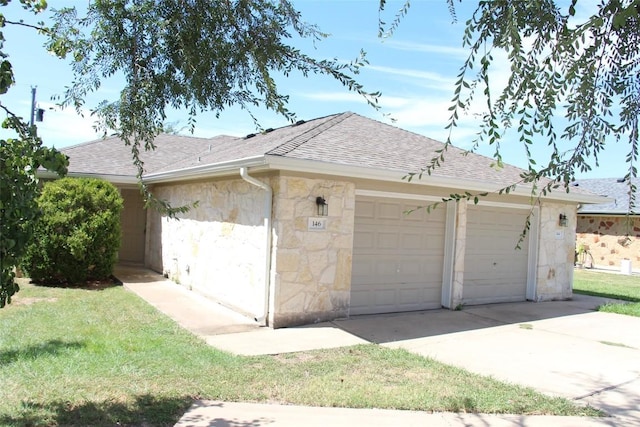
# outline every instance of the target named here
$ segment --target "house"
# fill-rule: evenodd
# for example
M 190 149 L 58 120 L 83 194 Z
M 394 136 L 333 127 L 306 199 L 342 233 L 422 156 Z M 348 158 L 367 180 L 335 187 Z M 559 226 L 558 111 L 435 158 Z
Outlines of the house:
M 118 185 L 124 198 L 122 261 L 139 262 L 187 287 L 274 328 L 311 323 L 360 314 L 395 312 L 509 301 L 566 299 L 571 297 L 577 205 L 604 201 L 579 189 L 554 192 L 532 203 L 528 186 L 519 186 L 507 195 L 493 194 L 496 190 L 520 180 L 521 170 L 515 167 L 492 168 L 493 159 L 450 148 L 441 167 L 420 179 L 402 180 L 408 171 L 418 171 L 444 146 L 439 142 L 359 115 L 346 112 L 241 137 L 221 136 L 209 139 L 159 135 L 155 152 L 144 153 L 145 179 L 157 196 L 176 206 L 198 201 L 198 206 L 172 220 L 153 210 L 144 211 L 127 147 L 118 138 L 107 138 L 63 149 L 70 158 L 70 175 L 102 177 Z M 463 200 L 432 205 L 455 192 L 492 192 L 477 204 Z M 531 225 L 520 249 L 515 249 L 529 215 Z
M 636 189 L 635 194 L 635 206 L 630 210 L 630 181 L 620 178 L 607 178 L 605 179 L 589 179 L 579 180 L 573 183 L 573 187 L 583 189 L 599 195 L 607 196 L 610 201 L 598 204 L 587 204 L 580 207 L 578 211 L 577 222 L 577 247 L 582 249 L 586 263 L 598 268 L 621 270 L 628 273 L 633 269 L 640 272 L 640 219 L 639 215 L 640 195 L 639 189 L 640 180 L 636 179 L 632 181 Z

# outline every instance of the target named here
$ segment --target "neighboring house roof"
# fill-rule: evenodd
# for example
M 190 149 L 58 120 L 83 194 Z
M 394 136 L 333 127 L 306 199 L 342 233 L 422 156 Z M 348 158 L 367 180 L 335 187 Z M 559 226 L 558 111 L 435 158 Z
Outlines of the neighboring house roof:
M 622 178 L 606 178 L 604 179 L 590 179 L 578 180 L 572 184 L 572 188 L 580 188 L 591 192 L 595 194 L 608 197 L 611 201 L 607 203 L 583 205 L 578 212 L 582 214 L 626 214 L 630 211 L 629 207 L 630 203 L 630 182 Z M 632 182 L 635 186 L 635 208 L 630 212 L 636 214 L 640 213 L 640 179 L 632 179 Z
M 172 135 L 159 135 L 155 141 L 156 151 L 140 153 L 145 165 L 145 179 L 151 182 L 168 181 L 236 172 L 240 166 L 249 166 L 255 169 L 286 169 L 357 176 L 384 176 L 397 181 L 408 172 L 418 172 L 434 158 L 443 147 L 441 142 L 350 112 L 346 112 L 307 121 L 242 137 L 221 136 L 207 139 Z M 507 164 L 500 168 L 490 167 L 496 160 L 451 146 L 445 154 L 445 160 L 428 177 L 424 176 L 421 182 L 439 186 L 482 191 L 493 191 L 520 181 L 523 170 Z M 135 177 L 136 169 L 132 166 L 130 148 L 117 138 L 112 137 L 62 149 L 70 158 L 70 174 L 91 174 Z M 577 187 L 571 196 L 559 190 L 558 198 L 589 202 L 602 201 Z M 530 191 L 525 186 L 520 193 L 527 196 Z

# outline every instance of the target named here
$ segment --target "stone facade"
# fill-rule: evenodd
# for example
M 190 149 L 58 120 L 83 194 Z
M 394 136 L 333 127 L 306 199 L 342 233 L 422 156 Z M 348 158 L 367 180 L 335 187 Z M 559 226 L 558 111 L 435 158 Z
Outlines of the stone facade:
M 350 298 L 351 274 L 355 197 L 355 185 L 348 182 L 288 176 L 280 176 L 274 187 L 274 226 L 275 237 L 273 243 L 274 260 L 272 266 L 273 280 L 272 284 L 273 300 L 269 323 L 274 327 L 313 323 L 347 316 Z M 323 196 L 328 204 L 328 216 L 322 218 L 326 221 L 326 230 L 310 230 L 309 219 L 317 217 L 316 197 Z
M 612 216 L 600 215 L 585 215 L 579 214 L 577 222 L 577 247 L 582 246 L 586 251 L 584 256 L 578 256 L 578 262 L 586 267 L 591 267 L 620 270 L 623 260 L 629 260 L 635 271 L 640 271 L 640 217 L 629 217 L 630 223 L 625 215 Z
M 172 220 L 152 210 L 148 212 L 146 264 L 182 285 L 205 295 L 253 318 L 259 319 L 263 315 L 267 297 L 269 308 L 268 326 L 275 328 L 313 323 L 348 316 L 350 306 L 356 184 L 349 181 L 281 173 L 253 176 L 273 188 L 270 253 L 267 244 L 265 224 L 265 191 L 239 178 L 158 185 L 154 188 L 155 194 L 175 206 L 198 202 L 198 206 Z M 533 220 L 538 226 L 533 232 L 537 233 L 536 252 L 532 253 L 532 270 L 537 276 L 535 301 L 571 298 L 576 215 L 574 205 L 543 202 Z M 463 300 L 467 207 L 465 200 L 456 205 L 451 285 L 451 308 L 455 309 Z M 328 216 L 318 217 L 316 202 L 318 196 L 324 197 L 328 204 Z M 269 295 L 265 287 L 266 256 L 270 255 Z M 560 213 L 570 219 L 567 228 L 557 224 Z M 320 219 L 323 227 L 311 227 L 310 220 Z
M 572 295 L 573 271 L 575 240 L 576 214 L 576 205 L 543 202 L 540 207 L 537 270 L 536 301 L 559 300 L 569 299 Z M 559 223 L 559 218 L 561 214 L 567 216 L 567 225 L 562 227 Z
M 198 206 L 172 220 L 153 211 L 149 213 L 146 264 L 180 284 L 196 291 L 252 317 L 258 317 L 264 312 L 266 237 L 264 227 L 264 191 L 240 179 L 157 186 L 154 190 L 156 195 L 176 206 L 198 202 Z M 282 176 L 260 179 L 274 188 L 269 313 L 268 325 L 275 328 L 310 323 L 347 316 L 350 296 L 352 247 L 355 200 L 355 185 L 347 182 Z M 316 196 L 324 196 L 329 207 L 325 230 L 309 230 L 309 218 L 317 217 Z
M 157 186 L 154 190 L 157 197 L 169 201 L 173 206 L 188 205 L 198 200 L 198 205 L 185 214 L 181 214 L 174 220 L 154 212 L 149 217 L 149 244 L 147 254 L 147 264 L 178 283 L 214 299 L 251 317 L 257 317 L 263 314 L 265 293 L 264 286 L 266 243 L 263 217 L 265 192 L 241 179 L 221 181 L 209 181 L 161 186 Z

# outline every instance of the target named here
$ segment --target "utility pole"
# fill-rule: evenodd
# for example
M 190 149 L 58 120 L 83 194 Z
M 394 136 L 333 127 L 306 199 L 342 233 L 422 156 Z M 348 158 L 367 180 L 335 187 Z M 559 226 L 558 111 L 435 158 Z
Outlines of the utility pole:
M 30 126 L 34 126 L 35 113 L 36 93 L 36 87 L 31 87 L 31 105 L 30 122 Z
M 36 108 L 36 87 L 31 87 L 31 104 L 30 123 L 29 121 L 30 126 L 34 126 L 34 122 L 42 122 L 43 120 L 45 110 L 40 108 Z

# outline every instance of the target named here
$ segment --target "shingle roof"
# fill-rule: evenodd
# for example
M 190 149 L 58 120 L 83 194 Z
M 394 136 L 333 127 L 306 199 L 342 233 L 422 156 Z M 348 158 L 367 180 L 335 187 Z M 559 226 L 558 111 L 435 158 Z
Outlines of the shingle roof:
M 147 174 L 178 171 L 192 167 L 210 165 L 261 156 L 275 156 L 404 173 L 418 171 L 427 164 L 443 146 L 441 142 L 350 112 L 346 112 L 306 121 L 246 137 L 221 136 L 208 139 L 169 135 L 160 135 L 156 140 L 157 150 L 142 154 Z M 119 139 L 111 137 L 67 148 L 61 151 L 70 156 L 70 172 L 88 172 L 119 175 L 135 175 L 135 169 L 131 164 L 130 150 Z M 450 147 L 441 166 L 433 172 L 433 176 L 457 179 L 472 180 L 504 186 L 519 182 L 522 169 L 509 165 L 500 169 L 492 168 L 495 159 L 476 154 L 468 154 L 463 150 L 454 147 Z
M 627 214 L 629 210 L 629 194 L 630 188 L 629 181 L 619 178 L 606 178 L 604 179 L 590 179 L 578 180 L 572 184 L 573 189 L 575 187 L 589 191 L 598 195 L 605 196 L 611 199 L 611 202 L 599 204 L 588 204 L 583 206 L 579 209 L 579 213 L 584 214 Z M 635 203 L 635 207 L 632 213 L 640 213 L 640 179 L 633 179 L 632 182 L 636 186 Z
M 132 163 L 131 147 L 125 145 L 121 139 L 112 136 L 64 148 L 60 150 L 70 158 L 69 173 L 91 173 L 105 175 L 113 175 L 136 176 L 137 170 Z M 198 153 L 206 151 L 210 145 L 215 145 L 217 141 L 230 137 L 221 136 L 209 139 L 175 135 L 161 134 L 155 140 L 156 149 L 152 151 L 146 151 L 140 147 L 140 157 L 144 162 L 144 168 L 147 173 L 170 165 L 186 158 L 194 156 Z

